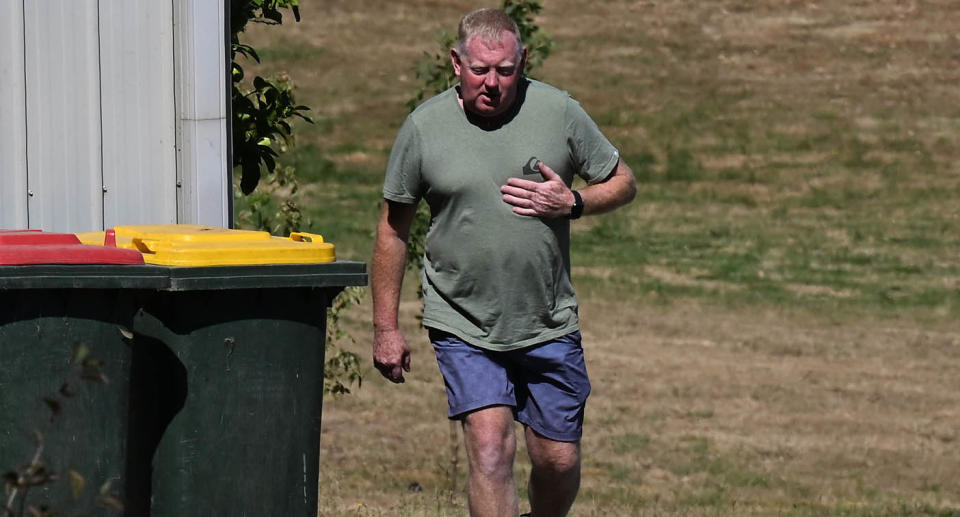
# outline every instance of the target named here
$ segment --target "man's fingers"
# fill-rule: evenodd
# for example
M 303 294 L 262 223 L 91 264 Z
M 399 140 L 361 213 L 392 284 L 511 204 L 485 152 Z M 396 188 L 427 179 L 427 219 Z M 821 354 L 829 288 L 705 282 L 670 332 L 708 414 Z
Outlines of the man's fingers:
M 376 366 L 382 376 L 394 383 L 403 383 L 405 379 L 404 379 L 401 366 L 392 366 L 384 364 L 377 364 Z
M 403 370 L 410 371 L 411 355 L 408 344 L 400 331 L 374 332 L 374 344 L 373 359 L 374 365 L 383 376 L 392 382 L 397 383 L 404 383 Z
M 537 216 L 540 214 L 536 210 L 529 208 L 513 207 L 513 212 L 519 215 L 530 216 Z
M 563 215 L 565 209 L 569 208 L 567 199 L 570 195 L 569 190 L 561 177 L 552 168 L 539 161 L 538 168 L 544 178 L 544 182 L 532 181 L 514 177 L 508 178 L 507 183 L 501 186 L 502 200 L 513 207 L 513 212 L 519 215 L 542 217 L 557 217 Z
M 533 202 L 527 198 L 523 198 L 507 194 L 503 195 L 503 200 L 507 203 L 516 207 L 529 208 L 533 206 Z
M 507 195 L 519 198 L 524 197 L 529 197 L 532 193 L 531 191 L 518 187 L 507 185 L 501 187 L 501 193 L 507 196 Z
M 512 177 L 507 179 L 507 184 L 502 187 L 502 189 L 509 188 L 522 190 L 527 191 L 531 191 L 536 189 L 541 183 L 535 181 L 527 180 L 520 178 Z

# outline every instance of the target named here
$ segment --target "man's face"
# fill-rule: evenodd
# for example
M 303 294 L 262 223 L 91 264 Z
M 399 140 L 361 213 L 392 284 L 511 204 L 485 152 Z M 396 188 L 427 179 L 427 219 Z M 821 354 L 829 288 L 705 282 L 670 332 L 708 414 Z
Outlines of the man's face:
M 474 114 L 485 117 L 497 116 L 510 108 L 515 100 L 526 56 L 526 48 L 518 53 L 518 43 L 514 35 L 508 31 L 504 31 L 498 43 L 483 42 L 481 38 L 473 37 L 467 41 L 465 55 L 459 55 L 455 49 L 450 52 L 455 73 L 460 79 L 460 89 L 463 108 Z

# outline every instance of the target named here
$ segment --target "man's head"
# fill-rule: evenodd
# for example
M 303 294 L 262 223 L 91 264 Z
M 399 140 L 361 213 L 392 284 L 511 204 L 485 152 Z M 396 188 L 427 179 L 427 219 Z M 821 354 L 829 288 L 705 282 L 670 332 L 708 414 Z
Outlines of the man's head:
M 515 101 L 526 58 L 526 50 L 521 41 L 517 24 L 503 10 L 486 8 L 470 12 L 461 19 L 458 30 L 458 42 L 451 52 L 451 60 L 456 74 L 460 79 L 460 93 L 464 109 L 479 116 L 490 117 L 500 115 L 512 106 Z

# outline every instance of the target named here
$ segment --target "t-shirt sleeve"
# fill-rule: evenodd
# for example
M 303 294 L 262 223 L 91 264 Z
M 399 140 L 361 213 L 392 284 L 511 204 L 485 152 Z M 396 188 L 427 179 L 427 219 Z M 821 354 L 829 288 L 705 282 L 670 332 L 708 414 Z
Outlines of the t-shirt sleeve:
M 618 162 L 620 157 L 617 150 L 602 133 L 596 124 L 577 101 L 569 97 L 565 114 L 565 127 L 567 135 L 567 142 L 573 162 L 577 165 L 578 175 L 590 184 L 599 182 L 608 177 Z
M 419 132 L 412 118 L 408 116 L 401 128 L 395 141 L 388 161 L 383 188 L 383 197 L 389 200 L 406 204 L 416 204 L 421 197 L 421 144 Z

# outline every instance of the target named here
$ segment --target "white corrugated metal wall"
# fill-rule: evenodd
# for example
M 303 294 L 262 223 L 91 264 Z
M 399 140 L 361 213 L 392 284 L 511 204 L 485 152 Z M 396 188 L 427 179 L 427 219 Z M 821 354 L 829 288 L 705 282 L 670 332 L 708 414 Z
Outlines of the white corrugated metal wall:
M 222 0 L 1 0 L 0 5 L 0 93 L 0 228 L 40 228 L 50 231 L 86 231 L 126 224 L 194 222 L 224 226 L 229 225 L 226 138 L 224 16 Z M 200 136 L 194 128 L 200 120 L 215 127 Z M 196 187 L 203 184 L 216 184 L 216 191 L 206 192 Z M 213 68 L 203 76 L 196 76 L 195 70 Z M 197 101 L 198 91 L 209 97 Z
M 27 226 L 26 123 L 25 110 L 23 14 L 23 4 L 17 1 L 0 1 L 0 227 L 23 228 Z

